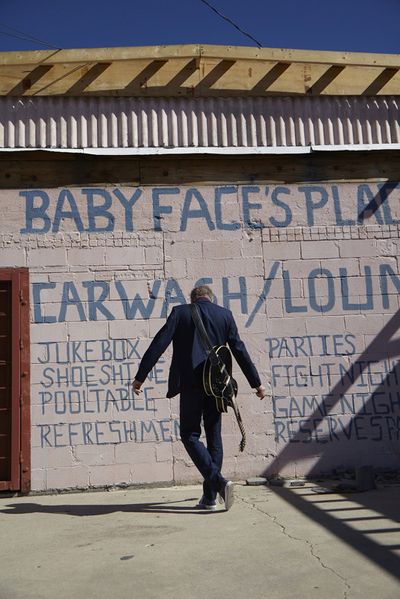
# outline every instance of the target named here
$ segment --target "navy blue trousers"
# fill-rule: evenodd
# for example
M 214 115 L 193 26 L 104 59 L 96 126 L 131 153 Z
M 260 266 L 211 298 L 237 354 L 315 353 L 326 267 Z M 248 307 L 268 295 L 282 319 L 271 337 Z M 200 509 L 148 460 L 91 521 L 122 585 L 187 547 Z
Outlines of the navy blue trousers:
M 207 500 L 215 500 L 217 494 L 223 487 L 226 482 L 221 473 L 223 458 L 223 448 L 221 432 L 221 414 L 217 411 L 214 398 L 207 396 L 201 388 L 191 388 L 181 389 L 180 398 L 180 431 L 181 439 L 190 457 L 204 479 L 203 486 L 203 493 Z M 201 423 L 202 417 L 206 438 L 206 447 L 200 439 L 201 433 Z

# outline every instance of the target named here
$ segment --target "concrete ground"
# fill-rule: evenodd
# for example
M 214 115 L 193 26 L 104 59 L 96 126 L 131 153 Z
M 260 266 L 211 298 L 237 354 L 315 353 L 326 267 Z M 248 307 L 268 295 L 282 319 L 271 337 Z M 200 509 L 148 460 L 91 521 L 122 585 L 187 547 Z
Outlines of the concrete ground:
M 200 486 L 121 490 L 48 496 L 0 497 L 0 599 L 100 599 L 104 598 L 177 599 L 207 598 L 214 599 L 315 599 L 400 599 L 400 539 L 399 514 L 400 487 L 385 488 L 364 493 L 326 494 L 323 489 L 309 484 L 300 488 L 252 487 L 236 484 L 236 502 L 229 512 L 203 513 L 193 508 L 200 494 Z

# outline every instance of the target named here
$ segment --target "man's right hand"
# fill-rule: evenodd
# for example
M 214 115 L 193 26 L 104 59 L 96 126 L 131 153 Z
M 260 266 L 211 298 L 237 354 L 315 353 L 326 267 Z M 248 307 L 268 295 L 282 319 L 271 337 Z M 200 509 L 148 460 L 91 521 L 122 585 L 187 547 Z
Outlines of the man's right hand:
M 260 386 L 256 388 L 256 395 L 262 400 L 265 396 L 266 398 L 267 393 L 266 388 L 262 385 L 260 385 Z

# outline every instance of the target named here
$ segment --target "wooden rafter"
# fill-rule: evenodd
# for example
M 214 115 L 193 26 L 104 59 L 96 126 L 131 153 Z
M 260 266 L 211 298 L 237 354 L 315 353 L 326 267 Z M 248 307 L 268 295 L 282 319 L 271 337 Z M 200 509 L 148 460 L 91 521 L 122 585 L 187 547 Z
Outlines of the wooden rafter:
M 180 46 L 166 46 L 18 52 L 0 52 L 0 95 L 7 96 L 23 95 L 28 96 L 64 95 L 77 96 L 155 96 L 174 97 L 187 95 L 204 96 L 316 95 L 400 95 L 400 55 L 332 52 L 216 46 L 184 45 Z

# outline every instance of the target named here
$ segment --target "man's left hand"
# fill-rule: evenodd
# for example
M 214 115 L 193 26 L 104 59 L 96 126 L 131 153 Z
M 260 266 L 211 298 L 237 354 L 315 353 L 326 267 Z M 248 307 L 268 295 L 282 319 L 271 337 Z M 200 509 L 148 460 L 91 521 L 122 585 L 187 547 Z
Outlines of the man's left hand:
M 142 382 L 141 382 L 136 379 L 135 379 L 132 384 L 132 387 L 135 394 L 138 395 L 142 392 L 141 391 Z

